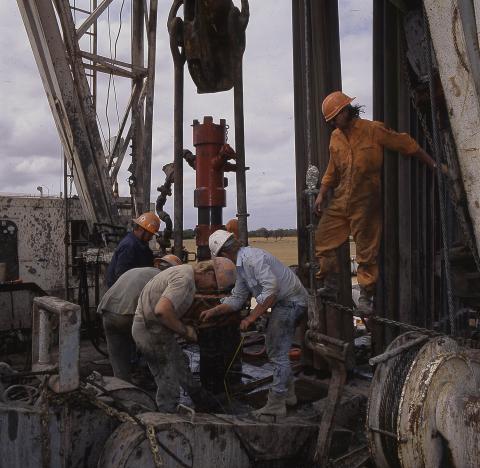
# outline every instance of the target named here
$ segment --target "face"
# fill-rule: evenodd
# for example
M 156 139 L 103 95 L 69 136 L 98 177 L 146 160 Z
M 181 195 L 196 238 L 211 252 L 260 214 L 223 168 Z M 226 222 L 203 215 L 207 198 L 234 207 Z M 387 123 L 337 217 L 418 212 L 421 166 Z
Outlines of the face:
M 351 120 L 349 116 L 349 113 L 347 108 L 343 108 L 329 123 L 333 126 L 341 130 L 347 129 L 349 125 Z
M 151 238 L 152 240 L 153 234 L 150 232 L 144 230 L 146 229 L 142 229 L 143 233 L 142 234 L 142 240 L 146 242 L 150 242 Z
M 213 291 L 217 290 L 217 284 L 215 274 L 216 273 L 212 270 L 204 272 L 195 274 L 195 281 L 197 289 L 202 290 L 207 290 Z

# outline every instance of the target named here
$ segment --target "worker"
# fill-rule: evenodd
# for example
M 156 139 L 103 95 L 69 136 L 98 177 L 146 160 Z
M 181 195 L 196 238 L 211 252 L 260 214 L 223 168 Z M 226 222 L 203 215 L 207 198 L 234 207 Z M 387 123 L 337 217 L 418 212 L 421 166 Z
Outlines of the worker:
M 133 219 L 134 227 L 133 231 L 128 233 L 122 240 L 117 247 L 108 268 L 106 283 L 110 288 L 120 276 L 129 269 L 143 267 L 153 267 L 153 253 L 148 244 L 154 235 L 158 232 L 160 225 L 160 220 L 156 214 L 152 212 L 147 212 L 140 215 L 137 219 Z
M 226 223 L 225 227 L 227 232 L 233 233 L 236 239 L 239 239 L 239 232 L 238 221 L 235 217 L 234 219 L 231 219 Z
M 156 401 L 159 411 L 170 413 L 175 411 L 178 403 L 180 386 L 189 394 L 194 403 L 202 400 L 205 393 L 199 383 L 194 382 L 187 358 L 176 340 L 175 335 L 179 335 L 189 342 L 197 342 L 197 334 L 193 327 L 182 323 L 181 319 L 193 302 L 196 291 L 227 291 L 234 285 L 236 277 L 235 265 L 229 260 L 221 258 L 197 263 L 193 265 L 182 265 L 165 270 L 153 278 L 144 288 L 140 295 L 133 323 L 132 334 L 138 348 L 146 360 L 157 385 Z
M 273 382 L 266 405 L 253 414 L 260 417 L 269 416 L 282 417 L 286 415 L 286 405 L 295 405 L 297 401 L 289 357 L 289 353 L 296 326 L 305 315 L 307 302 L 307 293 L 297 276 L 274 256 L 264 250 L 250 247 L 243 247 L 233 234 L 223 230 L 217 230 L 209 238 L 209 246 L 213 258 L 224 257 L 235 263 L 237 268 L 237 280 L 230 296 L 222 300 L 222 304 L 202 312 L 199 319 L 207 321 L 214 317 L 241 310 L 249 294 L 255 297 L 257 304 L 253 310 L 240 324 L 240 328 L 243 332 L 271 307 L 271 312 L 266 334 L 266 345 L 268 358 L 273 365 Z
M 156 263 L 157 267 L 133 268 L 122 274 L 109 290 L 104 295 L 96 311 L 101 315 L 107 343 L 107 348 L 114 376 L 126 381 L 131 381 L 131 360 L 135 350 L 135 346 L 132 336 L 132 324 L 139 296 L 143 288 L 154 276 L 158 275 L 160 271 L 173 266 L 181 265 L 181 260 L 174 255 L 166 255 Z
M 359 312 L 365 315 L 371 314 L 378 273 L 377 257 L 380 245 L 382 224 L 381 181 L 384 148 L 401 153 L 408 157 L 415 157 L 431 168 L 436 168 L 436 162 L 406 133 L 398 133 L 386 127 L 383 123 L 359 118 L 363 106 L 350 104 L 354 99 L 339 91 L 327 95 L 322 104 L 322 110 L 325 120 L 335 128 L 330 139 L 330 158 L 315 203 L 315 212 L 321 216 L 315 236 L 315 248 L 319 266 L 317 278 L 323 281 L 323 286 L 319 291 L 321 295 L 335 299 L 338 291 L 338 268 L 335 250 L 345 242 L 351 233 L 356 244 L 356 260 L 358 264 L 357 276 L 360 287 Z M 333 188 L 333 194 L 327 208 L 327 194 Z

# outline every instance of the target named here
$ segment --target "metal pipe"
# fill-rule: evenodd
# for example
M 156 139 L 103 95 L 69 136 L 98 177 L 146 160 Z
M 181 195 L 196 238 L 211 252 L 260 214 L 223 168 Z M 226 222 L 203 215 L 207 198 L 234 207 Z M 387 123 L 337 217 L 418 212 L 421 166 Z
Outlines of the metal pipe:
M 183 247 L 183 107 L 184 75 L 184 61 L 182 64 L 175 62 L 174 83 L 174 254 L 181 258 Z
M 68 191 L 68 171 L 67 167 L 68 163 L 65 151 L 63 151 L 64 165 L 64 169 L 63 174 L 64 182 L 63 186 L 64 192 L 64 230 L 65 228 L 64 237 L 64 285 L 65 291 L 64 296 L 67 301 L 69 300 L 69 245 L 70 241 L 69 224 L 69 218 Z
M 45 310 L 39 308 L 39 315 L 38 344 L 38 364 L 42 365 L 46 365 L 50 364 L 50 342 L 51 320 L 50 314 Z
M 235 126 L 235 147 L 237 158 L 236 163 L 237 167 L 236 176 L 237 206 L 237 213 L 239 229 L 239 239 L 242 244 L 248 246 L 248 234 L 247 219 L 248 215 L 247 210 L 245 160 L 244 131 L 244 117 L 243 94 L 243 75 L 242 60 L 240 59 L 237 66 L 234 89 L 234 104 Z
M 157 24 L 157 18 L 158 0 L 151 0 L 147 34 L 148 46 L 148 50 L 147 67 L 148 71 L 147 80 L 147 87 L 145 107 L 145 121 L 144 144 L 144 186 L 146 191 L 144 198 L 145 209 L 150 211 L 151 172 L 152 154 L 152 138 L 154 93 L 155 75 L 156 36 Z
M 428 336 L 421 336 L 412 341 L 399 346 L 386 352 L 369 359 L 370 367 L 386 361 L 400 354 L 409 349 L 425 342 L 431 338 Z
M 144 149 L 145 140 L 144 129 L 144 115 L 143 106 L 132 106 L 132 121 L 135 125 L 132 137 L 132 146 L 133 182 L 131 185 L 131 191 L 134 205 L 132 213 L 135 216 L 149 208 L 145 204 L 145 192 Z M 140 1 L 132 1 L 131 38 L 131 60 L 132 66 L 144 67 L 144 4 Z M 143 82 L 143 78 L 137 78 L 132 81 L 132 89 L 141 88 Z M 148 187 L 148 193 L 151 187 Z

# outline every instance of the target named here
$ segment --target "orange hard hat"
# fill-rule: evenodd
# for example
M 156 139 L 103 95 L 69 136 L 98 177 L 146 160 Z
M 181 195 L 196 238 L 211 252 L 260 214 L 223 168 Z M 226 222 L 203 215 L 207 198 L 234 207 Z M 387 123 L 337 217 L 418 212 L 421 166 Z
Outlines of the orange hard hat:
M 156 267 L 162 266 L 162 264 L 166 265 L 167 266 L 173 266 L 171 267 L 182 265 L 182 262 L 180 258 L 175 255 L 171 254 L 167 254 L 162 257 L 157 258 L 153 261 Z
M 226 231 L 234 234 L 235 238 L 238 239 L 239 237 L 239 231 L 238 224 L 238 220 L 234 218 L 228 221 L 225 226 L 226 227 Z
M 155 213 L 151 212 L 146 212 L 142 214 L 136 219 L 133 219 L 132 221 L 150 233 L 155 234 L 158 232 L 160 225 L 160 219 Z
M 356 97 L 350 97 L 340 91 L 335 91 L 330 94 L 323 100 L 322 107 L 322 112 L 324 117 L 327 122 L 334 118 L 339 112 L 353 101 Z

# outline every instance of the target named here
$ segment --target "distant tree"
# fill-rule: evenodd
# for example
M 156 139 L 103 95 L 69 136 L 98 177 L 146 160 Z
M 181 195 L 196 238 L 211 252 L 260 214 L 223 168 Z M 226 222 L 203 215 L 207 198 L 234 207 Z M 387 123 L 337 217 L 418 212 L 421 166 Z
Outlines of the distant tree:
M 269 239 L 272 233 L 268 230 L 265 228 L 263 227 L 259 229 L 258 228 L 257 233 L 259 237 L 263 237 L 267 240 Z
M 277 229 L 273 231 L 273 236 L 274 236 L 276 241 L 281 240 L 285 235 L 285 231 L 282 229 Z

